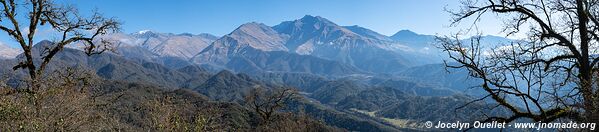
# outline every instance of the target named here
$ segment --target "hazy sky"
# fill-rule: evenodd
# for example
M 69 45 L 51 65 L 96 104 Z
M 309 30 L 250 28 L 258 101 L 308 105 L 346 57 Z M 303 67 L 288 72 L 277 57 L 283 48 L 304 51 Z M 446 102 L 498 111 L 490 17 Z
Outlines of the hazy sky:
M 62 3 L 69 3 L 79 7 L 80 12 L 87 13 L 96 8 L 106 16 L 116 17 L 124 22 L 123 32 L 129 33 L 147 29 L 160 32 L 181 33 L 209 33 L 219 36 L 227 34 L 243 23 L 252 22 L 260 22 L 272 26 L 284 21 L 299 19 L 305 15 L 321 16 L 341 25 L 357 25 L 371 29 L 385 35 L 391 35 L 400 30 L 407 29 L 423 34 L 446 34 L 456 32 L 458 28 L 448 28 L 450 21 L 449 15 L 443 8 L 457 8 L 459 4 L 458 0 L 166 0 L 57 0 Z M 485 34 L 497 35 L 500 30 L 498 23 L 492 19 L 482 20 L 481 28 Z M 0 36 L 0 41 L 6 42 L 6 36 Z

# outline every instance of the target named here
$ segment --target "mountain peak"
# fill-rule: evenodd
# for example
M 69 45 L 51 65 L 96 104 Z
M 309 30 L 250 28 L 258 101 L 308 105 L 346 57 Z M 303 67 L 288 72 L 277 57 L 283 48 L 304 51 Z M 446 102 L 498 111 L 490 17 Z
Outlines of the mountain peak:
M 232 32 L 239 31 L 252 31 L 250 30 L 260 29 L 269 28 L 268 26 L 262 23 L 254 22 L 248 22 L 250 23 L 246 23 L 241 25 L 234 31 Z
M 132 34 L 135 36 L 136 36 L 144 38 L 158 37 L 159 35 L 159 33 L 149 30 L 142 30 L 140 31 L 139 31 L 135 33 Z
M 336 25 L 336 24 L 332 22 L 327 19 L 320 16 L 316 16 L 306 15 L 305 16 L 298 20 L 299 21 L 303 23 L 310 24 L 332 24 Z
M 191 37 L 195 35 L 191 33 L 181 33 L 176 35 L 181 36 L 186 36 Z
M 213 42 L 211 45 L 204 49 L 198 54 L 194 57 L 193 61 L 196 63 L 205 63 L 222 64 L 226 64 L 231 56 L 236 54 L 245 52 L 247 50 L 256 49 L 264 51 L 288 51 L 284 44 L 287 38 L 287 37 L 277 33 L 278 32 L 269 27 L 264 24 L 255 22 L 251 22 L 242 25 L 230 33 Z
M 49 40 L 43 40 L 37 43 L 32 47 L 37 48 L 43 49 L 44 48 L 48 48 L 54 44 L 55 43 Z
M 342 26 L 345 28 L 357 34 L 365 37 L 372 38 L 380 40 L 393 41 L 387 36 L 383 35 L 379 33 L 363 27 L 361 27 L 357 25 L 352 25 L 354 26 Z
M 254 80 L 243 74 L 233 74 L 231 71 L 224 70 L 214 75 L 207 80 L 201 85 L 193 89 L 199 92 L 210 97 L 211 99 L 221 101 L 236 101 L 243 100 L 243 95 L 245 95 L 247 91 L 252 88 L 258 86 L 265 86 L 261 82 Z
M 39 44 L 52 44 L 53 42 L 49 40 L 43 40 L 39 42 L 37 43 Z
M 139 33 L 137 34 L 141 34 L 150 33 L 153 31 L 149 30 L 142 30 L 137 32 Z
M 227 36 L 234 38 L 238 41 L 244 44 L 247 44 L 254 48 L 263 50 L 267 51 L 278 50 L 287 50 L 283 45 L 285 38 L 279 34 L 274 30 L 270 27 L 262 23 L 252 22 L 241 25 Z
M 318 16 L 306 15 L 300 19 L 305 20 L 313 20 L 320 19 L 323 17 Z
M 358 28 L 364 28 L 358 25 L 353 25 L 351 26 L 345 26 L 345 27 Z
M 206 82 L 208 82 L 213 83 L 209 85 L 228 85 L 232 83 L 233 82 L 243 82 L 243 81 L 230 71 L 226 70 L 223 70 L 221 71 L 209 78 L 208 79 Z
M 334 23 L 325 18 L 318 16 L 305 15 L 304 17 L 291 21 L 286 21 L 272 27 L 275 30 L 279 33 L 285 34 L 290 36 L 304 34 L 299 36 L 308 37 L 315 37 L 314 35 L 331 33 L 337 31 L 342 31 L 334 36 L 342 36 L 342 34 L 347 34 L 348 31 Z
M 207 33 L 201 33 L 196 36 L 199 36 L 213 40 L 215 40 L 219 38 L 220 37 Z
M 427 35 L 419 34 L 409 30 L 401 30 L 399 31 L 390 37 L 390 38 L 407 46 L 409 46 L 413 48 L 418 48 L 431 47 L 433 42 L 435 42 L 435 36 L 433 35 Z
M 255 22 L 247 22 L 249 23 L 242 24 L 241 27 L 246 26 L 258 26 L 265 25 L 263 23 Z
M 225 70 L 223 70 L 214 75 L 216 77 L 229 77 L 234 76 L 236 75 L 231 72 L 232 71 Z
M 393 35 L 391 36 L 413 36 L 420 35 L 410 30 L 401 30 L 399 31 Z

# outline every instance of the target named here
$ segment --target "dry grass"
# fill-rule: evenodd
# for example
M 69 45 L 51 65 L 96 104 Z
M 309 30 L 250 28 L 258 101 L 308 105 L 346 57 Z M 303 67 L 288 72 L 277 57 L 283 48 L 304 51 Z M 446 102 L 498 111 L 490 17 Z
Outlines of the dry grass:
M 34 93 L 20 92 L 12 88 L 5 86 L 1 87 L 0 106 L 0 129 L 3 131 L 70 131 L 93 130 L 127 130 L 116 119 L 102 112 L 96 111 L 97 106 L 94 102 L 88 89 L 95 87 L 91 85 L 98 80 L 86 71 L 73 68 L 68 68 L 67 70 L 59 72 L 55 72 L 51 74 L 52 78 L 46 78 L 44 82 L 52 82 L 44 85 L 42 89 Z
M 193 104 L 184 102 L 183 103 L 174 101 L 172 97 L 167 96 L 161 99 L 154 99 L 149 101 L 145 104 L 150 110 L 149 114 L 151 122 L 151 126 L 153 130 L 162 131 L 192 131 L 196 132 L 211 131 L 223 131 L 228 129 L 219 124 L 217 116 L 219 115 L 218 109 L 213 107 L 209 107 L 199 110 L 195 110 Z

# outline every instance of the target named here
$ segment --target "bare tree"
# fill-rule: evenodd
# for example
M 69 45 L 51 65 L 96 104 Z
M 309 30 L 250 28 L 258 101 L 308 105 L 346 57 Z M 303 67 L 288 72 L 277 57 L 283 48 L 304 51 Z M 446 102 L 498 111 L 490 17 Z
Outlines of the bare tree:
M 261 123 L 264 125 L 269 123 L 272 119 L 274 115 L 279 110 L 285 107 L 286 103 L 291 99 L 293 99 L 297 94 L 297 90 L 288 88 L 282 89 L 276 89 L 268 91 L 261 87 L 257 87 L 252 89 L 245 97 L 245 100 L 249 107 L 253 109 L 260 117 L 262 119 Z
M 42 81 L 53 82 L 55 83 L 44 84 L 53 89 L 41 90 L 36 93 L 35 99 L 38 103 L 34 104 L 30 103 L 33 98 L 27 93 L 19 93 L 19 92 L 2 95 L 0 95 L 0 131 L 71 131 L 94 130 L 101 131 L 125 129 L 132 129 L 122 123 L 112 114 L 103 110 L 100 104 L 93 101 L 94 99 L 91 95 L 92 89 L 97 89 L 96 84 L 101 83 L 102 79 L 96 76 L 94 72 L 78 66 L 76 67 L 68 67 L 48 73 L 50 77 L 46 78 Z M 0 91 L 9 89 L 14 90 L 8 86 L 0 86 Z
M 510 35 L 518 33 L 527 33 L 527 38 L 506 44 L 492 47 L 481 43 L 480 37 L 475 37 L 469 40 L 460 40 L 461 33 L 450 36 L 438 38 L 442 48 L 448 53 L 452 61 L 445 63 L 448 68 L 464 68 L 468 70 L 471 76 L 482 80 L 480 86 L 488 95 L 483 98 L 491 98 L 500 106 L 512 112 L 512 116 L 504 117 L 487 117 L 486 121 L 496 120 L 510 122 L 518 119 L 527 118 L 535 121 L 550 122 L 562 119 L 591 122 L 599 122 L 597 85 L 597 69 L 599 61 L 598 51 L 599 45 L 599 1 L 594 0 L 483 0 L 462 1 L 463 7 L 459 10 L 449 11 L 454 17 L 452 25 L 472 19 L 476 25 L 485 13 L 502 16 L 497 18 L 505 21 L 504 32 Z
M 21 69 L 27 69 L 31 82 L 31 86 L 27 92 L 35 93 L 40 85 L 40 79 L 44 74 L 45 69 L 53 57 L 67 45 L 77 42 L 82 42 L 85 46 L 85 52 L 89 55 L 101 53 L 111 48 L 111 44 L 106 41 L 101 41 L 101 43 L 94 43 L 93 39 L 99 36 L 111 32 L 118 31 L 120 26 L 119 22 L 112 18 L 105 18 L 99 13 L 94 11 L 92 15 L 87 18 L 80 14 L 77 9 L 72 6 L 58 5 L 50 0 L 0 0 L 1 5 L 0 10 L 0 30 L 4 31 L 12 38 L 17 41 L 23 51 L 25 59 L 17 65 L 13 67 L 14 70 Z M 39 64 L 34 63 L 34 57 L 32 54 L 36 31 L 45 24 L 49 24 L 52 29 L 60 34 L 58 38 L 51 47 L 45 47 L 44 51 L 40 54 L 41 60 Z M 26 18 L 29 20 L 19 19 L 21 18 Z

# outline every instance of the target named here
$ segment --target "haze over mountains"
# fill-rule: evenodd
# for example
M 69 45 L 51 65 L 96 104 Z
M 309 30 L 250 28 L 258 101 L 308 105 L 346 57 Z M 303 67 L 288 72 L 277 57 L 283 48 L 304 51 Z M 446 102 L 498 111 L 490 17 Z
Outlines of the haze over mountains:
M 16 57 L 17 55 L 21 53 L 21 50 L 20 50 L 10 47 L 7 45 L 1 42 L 0 43 L 0 59 L 8 59 Z
M 393 124 L 388 120 L 400 120 L 407 124 L 428 120 L 454 120 L 475 117 L 476 110 L 468 110 L 460 111 L 459 116 L 445 116 L 458 104 L 470 101 L 476 92 L 463 92 L 476 83 L 465 78 L 467 73 L 458 69 L 450 74 L 445 71 L 441 61 L 444 57 L 434 47 L 435 36 L 418 34 L 408 30 L 402 30 L 389 37 L 360 26 L 340 26 L 322 17 L 306 15 L 302 18 L 284 22 L 273 26 L 252 22 L 241 25 L 229 34 L 219 37 L 208 34 L 178 34 L 144 31 L 128 34 L 121 33 L 106 35 L 101 38 L 116 42 L 118 52 L 90 56 L 86 56 L 74 46 L 63 50 L 52 63 L 53 67 L 78 66 L 95 71 L 98 76 L 108 80 L 136 82 L 170 90 L 177 89 L 189 89 L 212 101 L 230 102 L 243 104 L 243 97 L 251 88 L 260 87 L 271 89 L 290 87 L 298 89 L 305 98 L 292 103 L 286 110 L 296 112 L 301 111 L 316 119 L 324 119 L 327 124 L 353 131 L 395 131 L 401 129 L 420 129 L 409 125 Z M 0 58 L 4 65 L 0 71 L 9 71 L 19 58 L 17 50 L 0 44 Z M 485 43 L 497 43 L 511 40 L 502 37 L 484 36 Z M 44 41 L 34 47 L 41 49 L 45 46 L 51 46 L 52 42 Z M 473 108 L 491 106 L 487 104 L 474 104 Z

